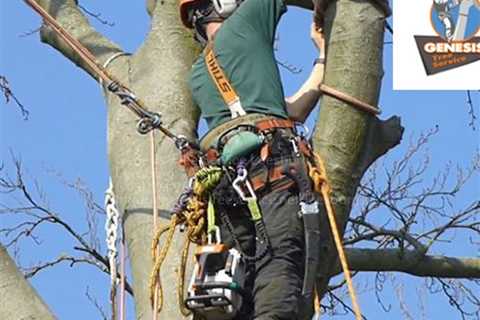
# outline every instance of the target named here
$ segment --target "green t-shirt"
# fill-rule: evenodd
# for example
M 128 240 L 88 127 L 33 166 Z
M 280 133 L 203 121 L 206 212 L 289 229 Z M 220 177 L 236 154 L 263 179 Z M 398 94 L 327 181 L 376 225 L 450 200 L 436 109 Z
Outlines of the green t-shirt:
M 287 118 L 285 99 L 278 68 L 274 55 L 273 44 L 277 25 L 282 14 L 287 10 L 283 0 L 246 0 L 222 25 L 216 33 L 214 41 L 214 51 L 218 61 L 226 76 L 237 93 L 244 109 L 248 113 L 262 113 Z M 200 107 L 203 117 L 207 122 L 209 130 L 231 119 L 230 111 L 218 91 L 208 71 L 202 54 L 193 65 L 191 74 L 190 85 L 194 102 Z

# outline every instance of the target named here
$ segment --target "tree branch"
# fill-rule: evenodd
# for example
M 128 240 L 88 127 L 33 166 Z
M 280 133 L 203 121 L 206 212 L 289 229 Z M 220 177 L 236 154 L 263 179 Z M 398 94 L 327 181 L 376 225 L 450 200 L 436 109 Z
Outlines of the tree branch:
M 0 319 L 40 319 L 51 320 L 56 319 L 51 312 L 35 291 L 20 272 L 4 247 L 0 244 Z
M 372 122 L 368 131 L 364 149 L 355 174 L 357 178 L 361 178 L 370 165 L 378 159 L 396 146 L 400 144 L 403 135 L 404 129 L 401 125 L 401 120 L 398 116 L 394 116 L 384 121 L 377 118 L 375 118 Z
M 346 251 L 349 261 L 351 269 L 355 271 L 370 272 L 401 272 L 410 274 L 415 276 L 426 277 L 459 278 L 480 278 L 480 259 L 470 258 L 460 258 L 441 256 L 423 255 L 415 250 L 387 249 L 367 249 L 347 248 Z M 334 273 L 335 274 L 342 272 L 338 263 Z
M 75 0 L 35 0 L 47 11 L 55 18 L 60 25 L 68 31 L 71 35 L 77 39 L 96 57 L 97 61 L 101 64 L 105 63 L 112 55 L 118 52 L 122 52 L 119 46 L 109 40 L 99 33 L 89 24 L 88 20 L 82 13 Z M 97 80 L 96 75 L 65 42 L 60 39 L 58 35 L 44 24 L 41 29 L 41 38 L 42 42 L 49 44 Z
M 335 2 L 331 0 L 286 0 L 286 4 L 295 6 L 310 10 L 313 10 L 314 6 L 314 2 L 318 3 L 323 2 L 329 2 L 327 1 L 333 2 Z M 370 1 L 372 4 L 383 12 L 384 12 L 386 17 L 390 16 L 392 12 L 388 2 L 388 0 L 364 0 L 364 2 L 366 2 Z M 157 0 L 149 0 L 149 2 L 155 2 L 155 4 Z
M 29 114 L 29 112 L 20 101 L 13 92 L 10 87 L 10 85 L 6 77 L 2 75 L 0 75 L 0 92 L 4 94 L 3 95 L 5 99 L 5 103 L 9 103 L 12 98 L 15 103 L 20 110 L 23 118 L 25 119 L 23 120 L 28 120 Z

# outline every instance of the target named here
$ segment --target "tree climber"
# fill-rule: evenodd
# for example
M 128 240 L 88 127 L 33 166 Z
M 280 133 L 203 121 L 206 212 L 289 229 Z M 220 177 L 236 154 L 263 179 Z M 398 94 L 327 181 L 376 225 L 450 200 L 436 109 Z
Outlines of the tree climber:
M 455 27 L 451 13 L 451 9 L 459 4 L 460 0 L 434 0 L 434 8 L 438 15 L 439 20 L 443 23 L 445 30 L 445 36 L 449 41 L 453 40 L 455 29 Z
M 201 141 L 202 151 L 215 150 L 227 171 L 212 195 L 216 216 L 221 222 L 219 227 L 223 243 L 230 247 L 235 247 L 249 259 L 245 288 L 253 293 L 252 302 L 243 304 L 235 319 L 297 319 L 301 310 L 301 303 L 311 303 L 311 294 L 302 295 L 305 286 L 304 277 L 309 271 L 304 271 L 307 248 L 305 244 L 304 223 L 298 213 L 308 211 L 305 207 L 300 208 L 299 203 L 312 196 L 311 184 L 307 172 L 303 151 L 306 147 L 306 141 L 295 133 L 293 121 L 304 122 L 318 101 L 321 94 L 318 88 L 323 79 L 325 55 L 323 34 L 320 28 L 312 24 L 311 37 L 320 54 L 309 77 L 300 89 L 291 97 L 285 99 L 274 54 L 275 31 L 281 17 L 286 11 L 284 0 L 180 0 L 180 15 L 185 26 L 194 29 L 195 38 L 206 49 L 193 66 L 190 82 L 193 99 L 200 109 L 202 117 L 207 121 L 209 131 Z M 242 193 L 254 194 L 261 212 L 263 224 L 252 222 L 250 202 L 246 206 Z M 249 180 L 253 189 L 235 183 Z M 316 16 L 315 21 L 321 26 L 323 16 Z M 312 210 L 318 212 L 318 205 L 316 201 Z

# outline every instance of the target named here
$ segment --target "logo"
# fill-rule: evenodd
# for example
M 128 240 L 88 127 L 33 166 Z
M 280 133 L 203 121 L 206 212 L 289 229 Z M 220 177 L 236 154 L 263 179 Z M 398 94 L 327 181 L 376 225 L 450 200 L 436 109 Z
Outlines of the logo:
M 431 9 L 429 13 L 429 17 L 434 35 L 415 35 L 414 37 L 427 75 L 429 76 L 463 66 L 471 63 L 480 60 L 480 0 L 432 0 Z

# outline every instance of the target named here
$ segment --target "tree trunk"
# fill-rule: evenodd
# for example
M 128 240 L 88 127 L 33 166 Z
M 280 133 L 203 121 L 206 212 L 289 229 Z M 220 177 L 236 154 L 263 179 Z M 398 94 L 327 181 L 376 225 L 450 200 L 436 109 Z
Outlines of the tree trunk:
M 318 121 L 313 139 L 315 148 L 326 164 L 328 176 L 332 189 L 332 199 L 340 232 L 343 234 L 360 178 L 371 163 L 400 141 L 402 131 L 398 118 L 393 118 L 385 122 L 380 121 L 375 117 L 331 97 L 324 96 Z M 370 1 L 338 0 L 330 3 L 326 13 L 327 63 L 324 83 L 372 105 L 377 105 L 379 99 L 381 80 L 383 75 L 382 58 L 384 35 L 385 12 L 382 11 Z M 329 226 L 326 217 L 322 227 L 325 238 L 330 244 L 322 248 L 322 266 L 319 273 L 318 284 L 321 296 L 325 295 L 332 271 L 336 264 L 336 248 L 331 244 Z
M 193 110 L 187 83 L 188 74 L 196 54 L 191 37 L 180 23 L 176 0 L 151 3 L 149 7 L 152 17 L 152 29 L 147 39 L 139 51 L 132 56 L 127 64 L 119 58 L 117 63 L 112 63 L 112 68 L 145 103 L 150 110 L 160 112 L 167 127 L 177 134 L 182 134 L 191 139 L 196 137 L 197 110 Z M 132 271 L 137 319 L 148 319 L 152 317 L 148 286 L 152 264 L 151 252 L 152 230 L 152 197 L 150 159 L 150 140 L 148 136 L 140 136 L 135 129 L 135 117 L 119 104 L 116 97 L 109 96 L 109 151 L 111 171 L 114 187 L 124 214 L 123 218 Z M 157 153 L 155 157 L 157 165 L 160 224 L 168 223 L 169 212 L 186 182 L 186 177 L 182 169 L 177 163 L 178 153 L 173 143 L 157 132 L 156 141 Z M 160 319 L 183 319 L 179 312 L 176 291 L 177 284 L 176 269 L 179 265 L 180 250 L 184 234 L 177 234 L 162 269 L 161 276 L 165 300 Z
M 28 319 L 45 320 L 56 319 L 32 286 L 28 282 L 23 275 L 17 268 L 15 262 L 13 261 L 4 247 L 0 244 L 0 319 Z

